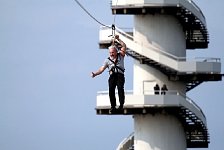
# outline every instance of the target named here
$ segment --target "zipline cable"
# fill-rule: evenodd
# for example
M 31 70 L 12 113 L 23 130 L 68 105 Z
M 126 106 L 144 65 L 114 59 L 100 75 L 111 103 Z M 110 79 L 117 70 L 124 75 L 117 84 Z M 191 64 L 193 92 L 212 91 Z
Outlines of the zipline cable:
M 112 21 L 114 21 L 111 27 L 102 23 L 96 19 L 92 14 L 91 16 L 91 13 L 85 9 L 83 5 L 77 0 L 74 0 L 80 7 L 81 8 L 93 19 L 98 23 L 103 26 L 106 27 L 113 29 L 112 30 L 112 35 L 109 35 L 108 37 L 112 36 L 113 40 L 115 36 L 115 29 L 116 31 L 115 26 L 116 13 L 114 16 L 114 20 Z M 116 1 L 116 5 L 117 7 L 118 0 Z M 113 42 L 114 45 L 114 40 Z
M 73 0 L 88 14 L 88 15 L 98 23 L 103 26 L 110 28 L 113 28 L 111 27 L 106 25 L 97 20 L 93 15 L 90 15 L 92 14 L 88 12 L 84 7 L 78 0 Z

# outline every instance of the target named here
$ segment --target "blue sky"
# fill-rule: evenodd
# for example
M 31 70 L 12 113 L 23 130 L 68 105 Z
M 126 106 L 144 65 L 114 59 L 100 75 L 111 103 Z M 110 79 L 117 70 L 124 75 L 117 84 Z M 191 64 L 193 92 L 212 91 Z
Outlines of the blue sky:
M 94 79 L 90 77 L 91 71 L 95 71 L 103 62 L 107 55 L 107 51 L 98 49 L 99 29 L 100 25 L 93 20 L 72 0 L 0 0 L 0 150 L 38 150 L 86 150 L 90 149 L 97 150 L 114 150 L 123 139 L 133 131 L 133 121 L 131 116 L 98 116 L 95 111 L 96 99 L 96 92 L 102 90 L 107 90 L 107 79 L 108 75 L 106 72 Z M 196 102 L 203 110 L 207 118 L 207 122 L 211 140 L 208 150 L 220 150 L 224 145 L 223 141 L 224 137 L 224 122 L 222 112 L 224 103 L 223 98 L 224 84 L 222 80 L 219 82 L 205 82 L 188 93 L 188 96 Z M 224 22 L 222 18 L 224 14 L 223 6 L 224 2 L 219 0 L 213 2 L 206 0 L 196 1 L 205 15 L 210 36 L 209 49 L 197 50 L 188 53 L 189 57 L 213 57 L 224 58 L 223 47 L 223 41 L 224 29 L 222 26 Z M 102 23 L 111 25 L 114 19 L 110 9 L 110 1 L 82 0 L 81 3 Z M 129 90 L 132 89 L 132 59 L 127 56 L 126 63 L 126 80 L 125 89 Z M 120 27 L 132 27 L 132 16 L 120 16 L 116 15 L 116 25 Z M 224 68 L 222 64 L 222 73 Z

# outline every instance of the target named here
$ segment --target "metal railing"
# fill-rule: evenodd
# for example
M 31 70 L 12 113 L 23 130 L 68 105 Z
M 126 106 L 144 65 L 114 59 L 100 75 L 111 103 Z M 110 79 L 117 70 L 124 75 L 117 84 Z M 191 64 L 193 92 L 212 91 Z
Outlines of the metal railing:
M 151 3 L 153 2 L 147 3 L 136 3 L 136 2 L 131 4 L 127 3 L 127 5 L 136 6 L 142 6 L 142 4 L 146 5 L 155 6 L 159 6 L 157 5 L 162 6 L 177 6 L 181 5 L 185 7 L 186 9 L 186 3 L 187 1 L 189 5 L 190 3 L 202 16 L 205 21 L 205 17 L 201 10 L 194 1 L 190 0 L 177 0 L 176 3 L 164 3 L 166 4 L 162 3 L 164 4 L 160 3 Z M 118 1 L 117 3 L 116 1 L 116 6 L 115 4 L 114 6 L 112 2 L 113 0 L 110 1 L 110 5 L 111 7 L 115 6 L 115 7 L 119 5 Z
M 119 144 L 116 150 L 128 150 L 132 145 L 133 147 L 134 141 L 134 132 L 133 132 Z
M 196 60 L 201 60 L 201 62 L 221 62 L 221 58 L 207 57 L 195 57 Z
M 190 98 L 185 94 L 184 94 L 180 92 L 178 94 L 183 97 L 196 108 L 198 109 L 196 110 L 199 110 L 202 114 L 205 119 L 206 119 L 205 115 L 200 107 Z
M 178 57 L 172 54 L 165 51 L 156 45 L 154 45 L 152 41 L 147 41 L 152 44 L 148 45 L 146 45 L 142 43 L 140 43 L 136 41 L 134 41 L 134 37 L 129 34 L 125 32 L 121 29 L 117 27 L 116 26 L 116 31 L 117 33 L 122 35 L 130 40 L 135 43 L 141 46 L 142 47 L 144 47 L 153 51 L 160 54 L 168 57 L 169 58 L 170 58 L 175 61 L 180 62 L 184 62 L 188 59 L 185 57 Z M 197 57 L 193 59 L 191 59 L 196 61 L 200 59 L 201 61 L 199 62 L 219 62 L 222 60 L 219 58 L 203 57 Z M 101 31 L 110 29 L 110 28 L 103 26 L 101 27 Z M 126 44 L 128 45 L 127 42 Z
M 105 91 L 107 90 L 103 91 L 99 91 L 97 92 L 97 96 L 104 95 L 108 95 L 109 93 L 109 91 Z M 133 95 L 133 90 L 125 90 L 125 94 L 128 95 Z M 119 91 L 115 90 L 115 94 L 118 94 L 118 92 Z
M 185 61 L 186 59 L 186 57 L 178 57 L 161 49 L 162 48 L 155 45 L 153 45 L 153 42 L 149 40 L 148 42 L 152 44 L 150 45 L 146 45 L 142 43 L 140 43 L 136 41 L 134 41 L 134 37 L 128 34 L 122 30 L 116 27 L 116 31 L 122 35 L 126 37 L 131 40 L 135 43 L 142 46 L 143 47 L 149 48 L 149 49 L 154 51 L 160 54 L 163 54 L 164 56 L 168 56 L 168 57 L 177 61 Z
M 197 9 L 202 15 L 204 19 L 205 17 L 201 10 L 194 1 L 190 0 L 186 0 L 193 5 L 195 9 Z
M 201 112 L 201 113 L 205 119 L 206 119 L 205 115 L 200 107 L 190 98 L 185 94 L 180 92 L 176 90 L 168 90 L 167 92 L 166 90 L 166 95 L 179 95 L 185 99 L 185 100 L 191 104 L 200 112 Z M 156 91 L 152 90 L 145 90 L 144 92 L 143 90 L 143 95 L 155 95 L 154 92 Z M 109 91 L 98 91 L 97 94 L 97 96 L 104 95 L 108 95 L 109 93 Z M 125 95 L 133 95 L 133 91 L 131 90 L 126 90 L 125 93 Z M 115 93 L 118 94 L 117 89 Z

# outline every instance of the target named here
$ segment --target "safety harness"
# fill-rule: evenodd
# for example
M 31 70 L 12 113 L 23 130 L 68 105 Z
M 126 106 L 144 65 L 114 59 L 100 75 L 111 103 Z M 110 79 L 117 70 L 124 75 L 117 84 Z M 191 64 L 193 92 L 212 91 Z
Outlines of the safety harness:
M 120 58 L 120 54 L 119 52 L 115 61 L 113 61 L 109 56 L 108 59 L 109 60 L 114 64 L 114 68 L 113 66 L 109 72 L 112 71 L 112 73 L 117 73 L 119 69 L 123 74 L 125 71 L 125 69 L 120 68 L 122 67 L 117 66 L 118 60 L 118 55 Z

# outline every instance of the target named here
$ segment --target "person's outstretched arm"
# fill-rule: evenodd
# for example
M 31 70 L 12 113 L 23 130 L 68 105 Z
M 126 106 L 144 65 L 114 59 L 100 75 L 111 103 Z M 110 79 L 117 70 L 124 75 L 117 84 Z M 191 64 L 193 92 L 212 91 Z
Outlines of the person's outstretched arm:
M 106 68 L 106 66 L 101 66 L 103 67 L 100 67 L 98 71 L 94 72 L 92 72 L 92 74 L 91 75 L 93 79 L 94 77 L 101 74 Z

